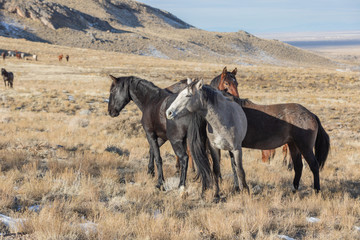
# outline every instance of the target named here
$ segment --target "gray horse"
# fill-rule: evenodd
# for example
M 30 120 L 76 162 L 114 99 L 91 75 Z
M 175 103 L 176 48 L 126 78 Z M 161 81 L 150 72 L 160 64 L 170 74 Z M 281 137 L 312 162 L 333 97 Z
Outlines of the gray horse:
M 182 110 L 186 109 L 190 112 L 198 112 L 208 122 L 206 131 L 209 142 L 210 151 L 213 161 L 213 170 L 215 177 L 215 188 L 216 186 L 215 198 L 219 198 L 219 185 L 218 183 L 220 175 L 220 150 L 228 150 L 234 155 L 235 163 L 232 162 L 232 167 L 237 172 L 236 180 L 240 180 L 244 189 L 249 193 L 249 188 L 246 183 L 245 174 L 242 164 L 242 142 L 245 137 L 247 129 L 247 120 L 244 112 L 241 106 L 235 102 L 223 96 L 221 92 L 203 84 L 202 80 L 191 82 L 190 80 L 187 87 L 179 93 L 177 97 L 166 111 L 166 115 L 168 119 L 173 119 L 187 112 Z

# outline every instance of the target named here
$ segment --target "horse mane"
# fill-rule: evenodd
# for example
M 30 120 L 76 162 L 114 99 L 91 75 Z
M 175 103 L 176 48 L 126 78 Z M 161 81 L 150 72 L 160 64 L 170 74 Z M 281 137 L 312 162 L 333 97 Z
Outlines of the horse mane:
M 209 101 L 211 104 L 216 105 L 218 101 L 217 94 L 218 96 L 218 90 L 217 90 L 209 85 L 203 85 L 202 90 L 203 95 L 206 101 Z M 190 86 L 190 87 L 194 84 L 197 82 L 193 82 Z
M 156 93 L 160 96 L 164 94 L 169 93 L 169 92 L 156 86 L 155 84 L 147 80 L 139 78 L 140 77 L 131 76 L 131 78 L 130 82 L 132 82 L 135 90 L 141 87 L 142 86 L 144 86 L 151 91 L 157 92 Z
M 237 103 L 242 107 L 246 107 L 246 105 L 253 104 L 255 104 L 247 98 L 243 99 L 242 98 L 238 98 L 232 95 L 227 92 L 223 91 L 221 91 L 224 96 L 230 100 L 235 102 Z

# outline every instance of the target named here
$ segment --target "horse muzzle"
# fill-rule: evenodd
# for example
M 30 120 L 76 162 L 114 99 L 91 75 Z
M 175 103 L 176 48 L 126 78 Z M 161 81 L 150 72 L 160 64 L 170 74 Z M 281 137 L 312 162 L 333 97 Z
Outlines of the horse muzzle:
M 167 110 L 166 111 L 166 118 L 170 120 L 173 120 L 174 119 L 176 115 L 175 111 L 169 109 Z

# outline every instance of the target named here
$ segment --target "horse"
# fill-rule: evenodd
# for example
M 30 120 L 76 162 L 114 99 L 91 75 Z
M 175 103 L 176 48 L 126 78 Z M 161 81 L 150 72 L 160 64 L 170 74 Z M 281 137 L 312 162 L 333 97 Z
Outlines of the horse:
M 239 104 L 243 109 L 246 115 L 248 122 L 248 128 L 245 138 L 242 143 L 244 148 L 261 149 L 272 149 L 288 144 L 295 174 L 293 182 L 294 191 L 298 190 L 300 179 L 302 174 L 303 164 L 301 156 L 303 156 L 308 164 L 313 174 L 314 185 L 313 186 L 316 192 L 320 192 L 320 186 L 319 171 L 323 168 L 328 156 L 330 148 L 330 137 L 322 126 L 319 118 L 313 113 L 300 104 L 293 103 L 266 105 L 259 105 L 254 103 L 247 99 L 240 99 L 227 94 L 229 98 L 231 98 Z M 315 155 L 313 150 L 315 147 Z
M 35 54 L 33 54 L 32 58 L 33 56 L 33 60 L 37 61 L 37 55 Z
M 1 74 L 3 77 L 4 83 L 6 88 L 6 85 L 7 87 L 6 82 L 8 82 L 8 87 L 9 85 L 12 89 L 13 87 L 13 82 L 14 76 L 12 72 L 8 72 L 3 68 L 1 68 Z
M 63 57 L 63 54 L 61 54 L 58 56 L 58 60 L 61 61 L 62 61 Z
M 158 177 L 156 188 L 163 189 L 164 180 L 162 166 L 162 159 L 160 155 L 160 147 L 168 140 L 169 140 L 176 155 L 180 160 L 180 167 L 181 171 L 179 187 L 182 190 L 185 186 L 186 176 L 188 160 L 188 156 L 186 150 L 187 141 L 193 143 L 191 145 L 204 144 L 205 139 L 196 137 L 202 135 L 197 132 L 201 129 L 200 125 L 206 123 L 200 118 L 196 117 L 196 114 L 189 114 L 180 118 L 176 121 L 168 121 L 165 116 L 165 111 L 176 97 L 177 95 L 165 89 L 161 89 L 145 79 L 141 79 L 133 76 L 116 78 L 116 77 L 109 75 L 113 81 L 111 85 L 108 107 L 109 116 L 114 117 L 118 116 L 123 108 L 132 100 L 142 112 L 141 122 L 150 146 L 150 157 L 148 167 L 148 173 L 154 176 L 154 159 L 155 159 Z M 202 180 L 202 192 L 209 187 L 212 181 L 210 165 L 207 158 L 204 158 L 195 152 L 191 152 L 195 159 L 198 171 L 198 175 Z
M 237 72 L 237 68 L 235 68 L 232 72 L 228 72 L 226 67 L 225 66 L 221 74 L 215 77 L 212 81 L 213 85 L 212 87 L 216 88 L 220 90 L 223 90 L 234 96 L 239 97 L 239 94 L 237 88 L 238 84 L 236 79 L 235 76 Z M 178 93 L 186 87 L 188 79 L 184 79 L 166 88 L 169 91 L 173 93 Z M 188 146 L 187 151 L 189 158 L 189 165 L 190 169 L 195 170 L 194 167 L 193 161 L 191 156 L 189 147 Z M 177 157 L 176 162 L 176 168 L 179 169 L 179 160 Z
M 7 53 L 6 52 L 2 52 L 1 55 L 1 56 L 3 59 L 4 61 L 7 55 Z
M 16 53 L 16 55 L 15 55 L 17 59 L 21 59 L 21 53 Z
M 69 60 L 69 55 L 66 55 L 65 58 L 68 63 Z
M 242 142 L 245 137 L 247 129 L 247 121 L 246 116 L 241 106 L 225 97 L 221 92 L 209 86 L 203 84 L 203 80 L 199 80 L 190 83 L 185 89 L 181 91 L 166 111 L 166 117 L 171 120 L 175 119 L 186 109 L 190 113 L 196 112 L 207 121 L 207 125 L 206 132 L 209 142 L 210 153 L 213 160 L 213 170 L 215 181 L 215 199 L 219 198 L 220 159 L 220 149 L 230 151 L 234 157 L 235 161 L 232 163 L 233 168 L 237 174 L 237 178 L 241 181 L 243 189 L 245 189 L 249 194 L 249 188 L 246 182 L 245 176 L 245 172 L 242 166 Z

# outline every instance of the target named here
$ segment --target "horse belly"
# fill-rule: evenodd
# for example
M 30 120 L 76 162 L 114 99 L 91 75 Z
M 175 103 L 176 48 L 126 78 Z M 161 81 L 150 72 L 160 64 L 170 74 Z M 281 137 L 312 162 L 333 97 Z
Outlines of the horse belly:
M 208 134 L 208 137 L 210 142 L 212 146 L 218 149 L 227 150 L 233 150 L 234 146 L 226 139 L 218 135 L 214 134 Z

